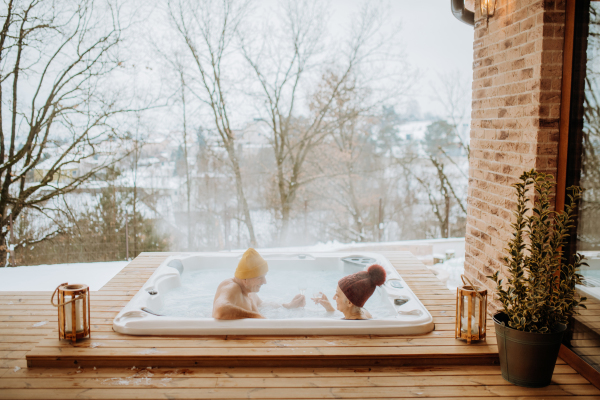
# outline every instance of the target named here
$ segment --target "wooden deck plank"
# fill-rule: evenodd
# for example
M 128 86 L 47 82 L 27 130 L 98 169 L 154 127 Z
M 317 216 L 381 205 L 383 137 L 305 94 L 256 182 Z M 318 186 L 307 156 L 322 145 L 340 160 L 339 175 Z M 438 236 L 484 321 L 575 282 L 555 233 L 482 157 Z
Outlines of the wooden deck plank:
M 353 387 L 357 388 L 370 387 L 411 387 L 429 385 L 435 378 L 437 386 L 512 386 L 499 375 L 476 375 L 474 376 L 440 376 L 433 378 L 429 376 L 401 376 L 383 377 L 379 376 L 327 377 L 277 377 L 261 378 L 261 387 L 266 388 L 338 388 Z M 150 370 L 138 377 L 128 378 L 131 386 L 164 387 L 165 380 L 172 380 L 170 387 L 183 388 L 252 388 L 256 386 L 256 378 L 226 377 L 187 377 L 183 379 L 163 378 L 156 378 Z M 17 378 L 0 380 L 0 390 L 11 389 L 57 389 L 80 388 L 105 388 L 111 380 L 123 380 L 123 377 L 109 378 L 84 378 L 77 376 L 59 379 L 51 378 Z M 558 374 L 552 378 L 555 385 L 589 385 L 586 379 L 577 374 Z M 593 390 L 587 394 L 594 394 Z
M 289 339 L 289 338 L 270 340 L 261 339 L 245 340 L 201 339 L 177 339 L 165 344 L 163 340 L 150 338 L 146 340 L 115 339 L 111 340 L 103 339 L 94 339 L 76 343 L 73 348 L 111 348 L 115 349 L 130 348 L 180 348 L 187 349 L 211 347 L 216 348 L 274 348 L 293 347 L 297 348 L 308 347 L 314 348 L 331 347 L 379 347 L 383 346 L 406 347 L 415 347 L 424 345 L 449 346 L 456 346 L 456 341 L 454 337 L 437 338 L 432 336 L 425 338 L 416 337 L 412 338 L 399 337 L 395 338 L 374 340 L 368 338 L 362 339 L 353 338 L 343 339 L 338 338 L 326 339 Z M 48 338 L 39 342 L 38 347 L 48 347 L 52 348 L 57 346 L 58 339 Z M 487 339 L 487 345 L 485 342 L 473 343 L 472 347 L 486 346 L 496 344 L 496 337 Z M 23 345 L 31 345 L 29 342 Z
M 454 344 L 446 346 L 431 345 L 427 346 L 369 346 L 339 347 L 335 346 L 311 347 L 282 346 L 276 347 L 218 347 L 210 346 L 193 348 L 163 347 L 144 347 L 125 350 L 120 348 L 86 347 L 88 348 L 69 347 L 63 346 L 58 356 L 54 347 L 36 347 L 34 354 L 29 354 L 28 359 L 42 359 L 56 357 L 62 359 L 70 358 L 75 359 L 82 359 L 86 357 L 124 357 L 146 359 L 179 358 L 183 359 L 188 358 L 197 359 L 201 357 L 215 357 L 219 358 L 230 357 L 245 357 L 254 356 L 311 358 L 315 356 L 360 357 L 377 357 L 382 358 L 399 356 L 438 358 L 443 358 L 458 355 L 492 355 L 497 354 L 497 347 L 493 345 L 463 346 Z
M 409 398 L 437 397 L 450 398 L 479 396 L 483 398 L 505 396 L 523 396 L 543 398 L 554 396 L 563 396 L 568 399 L 574 396 L 587 396 L 591 399 L 600 395 L 600 391 L 593 386 L 589 385 L 552 385 L 546 388 L 536 389 L 526 389 L 510 385 L 494 386 L 435 386 L 429 385 L 405 387 L 366 387 L 318 388 L 265 388 L 261 387 L 243 388 L 186 388 L 164 387 L 134 388 L 100 388 L 46 389 L 6 389 L 2 391 L 3 398 L 34 399 L 54 399 L 75 398 L 98 399 L 130 398 L 143 399 L 266 399 L 337 399 L 396 398 L 400 397 Z
M 285 368 L 241 367 L 224 369 L 210 368 L 153 368 L 149 370 L 157 378 L 171 377 L 175 378 L 196 377 L 221 377 L 225 376 L 247 378 L 284 377 L 311 377 L 320 376 L 341 377 L 364 376 L 460 376 L 483 375 L 500 375 L 500 367 L 496 365 L 452 365 L 448 366 L 423 366 L 383 367 L 379 366 L 367 368 L 360 367 L 348 368 L 311 368 L 291 367 Z M 0 373 L 10 373 L 11 378 L 52 377 L 56 378 L 73 376 L 93 378 L 105 377 L 137 377 L 146 373 L 147 368 L 91 368 L 71 367 L 69 368 L 35 368 L 14 370 L 6 368 L 0 369 Z M 555 375 L 577 374 L 576 370 L 565 364 L 557 364 L 555 368 Z

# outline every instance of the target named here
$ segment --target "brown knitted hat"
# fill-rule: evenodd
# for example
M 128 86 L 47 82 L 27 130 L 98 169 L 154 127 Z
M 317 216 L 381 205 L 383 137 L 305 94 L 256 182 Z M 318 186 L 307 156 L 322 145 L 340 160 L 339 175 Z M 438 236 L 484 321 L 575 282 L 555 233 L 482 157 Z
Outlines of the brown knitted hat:
M 377 264 L 374 264 L 368 267 L 367 271 L 361 271 L 351 275 L 344 277 L 338 281 L 338 285 L 343 292 L 353 305 L 360 307 L 363 307 L 367 300 L 370 298 L 374 291 L 376 286 L 382 285 L 385 281 L 386 277 L 386 273 L 383 267 Z

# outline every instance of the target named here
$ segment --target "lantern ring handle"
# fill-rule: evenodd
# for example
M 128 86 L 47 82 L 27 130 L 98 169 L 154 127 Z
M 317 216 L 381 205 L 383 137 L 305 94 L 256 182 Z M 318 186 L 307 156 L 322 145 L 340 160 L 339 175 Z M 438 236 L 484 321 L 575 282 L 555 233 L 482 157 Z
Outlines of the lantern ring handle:
M 482 296 L 478 291 L 476 286 L 472 284 L 472 283 L 469 279 L 469 278 L 464 275 L 461 274 L 461 278 L 464 284 L 467 285 L 467 284 L 471 286 L 479 298 L 482 300 Z M 465 281 L 466 279 L 466 283 Z
M 80 296 L 75 297 L 68 301 L 67 302 L 55 304 L 54 302 L 54 298 L 60 287 L 69 283 L 63 283 L 59 285 L 58 285 L 53 294 L 51 298 L 51 304 L 56 307 L 64 306 L 65 305 L 77 300 L 82 299 L 83 299 L 83 296 L 79 295 Z

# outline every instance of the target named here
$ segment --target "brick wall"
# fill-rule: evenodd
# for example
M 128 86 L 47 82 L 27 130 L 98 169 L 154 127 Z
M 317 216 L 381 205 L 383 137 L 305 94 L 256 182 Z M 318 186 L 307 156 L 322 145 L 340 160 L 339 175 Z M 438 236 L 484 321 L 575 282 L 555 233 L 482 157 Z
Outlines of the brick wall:
M 533 168 L 556 175 L 558 145 L 565 7 L 565 1 L 539 0 L 497 0 L 496 14 L 487 21 L 479 13 L 479 0 L 476 0 L 475 17 L 471 141 L 465 273 L 486 287 L 493 290 L 495 283 L 484 277 L 500 269 L 505 272 L 503 259 L 507 242 L 511 237 L 512 210 L 515 206 L 513 184 L 523 171 Z

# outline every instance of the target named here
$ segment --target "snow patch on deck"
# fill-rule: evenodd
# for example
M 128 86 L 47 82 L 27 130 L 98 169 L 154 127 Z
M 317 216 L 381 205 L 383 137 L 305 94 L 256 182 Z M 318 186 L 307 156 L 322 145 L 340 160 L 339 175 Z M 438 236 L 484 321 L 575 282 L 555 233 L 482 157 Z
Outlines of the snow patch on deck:
M 79 283 L 85 284 L 89 286 L 91 291 L 96 291 L 101 288 L 125 267 L 129 263 L 126 261 L 117 261 L 113 262 L 81 263 L 11 267 L 7 268 L 0 268 L 0 291 L 54 291 L 56 287 L 62 283 L 66 282 L 74 284 Z

